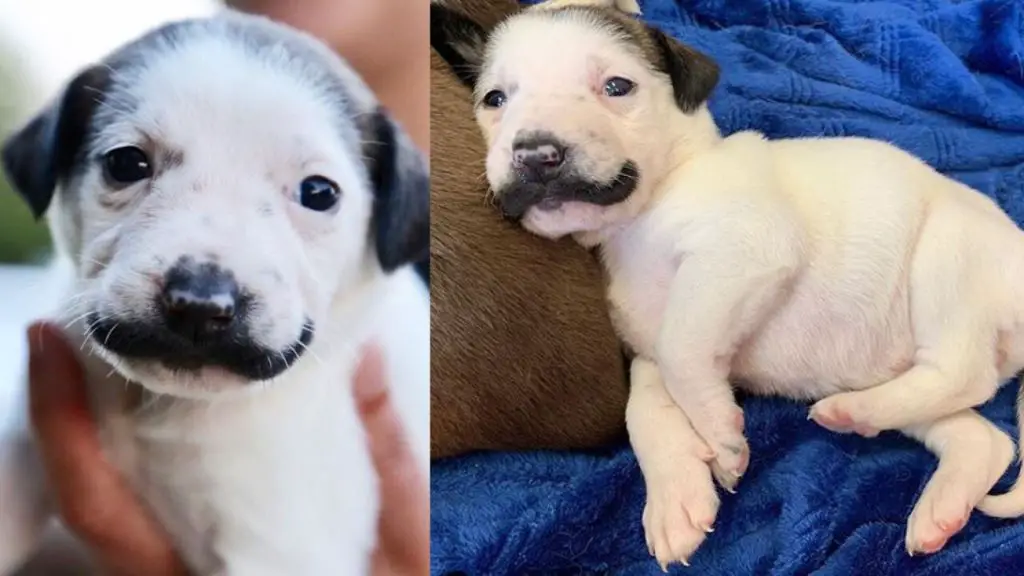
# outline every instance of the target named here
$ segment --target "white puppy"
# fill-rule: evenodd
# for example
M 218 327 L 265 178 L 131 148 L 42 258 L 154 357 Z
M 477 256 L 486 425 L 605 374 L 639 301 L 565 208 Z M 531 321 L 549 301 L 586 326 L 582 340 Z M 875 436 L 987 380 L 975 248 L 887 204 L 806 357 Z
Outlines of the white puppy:
M 214 18 L 176 22 L 149 33 L 73 78 L 60 98 L 6 142 L 2 159 L 13 184 L 38 215 L 48 212 L 62 258 L 70 270 L 69 299 L 58 313 L 74 341 L 83 345 L 90 395 L 108 453 L 166 529 L 196 574 L 256 576 L 366 574 L 375 539 L 378 502 L 376 479 L 352 395 L 351 377 L 359 348 L 373 340 L 382 347 L 393 395 L 426 474 L 429 463 L 429 306 L 427 289 L 408 264 L 425 258 L 428 241 L 428 176 L 425 160 L 377 104 L 367 87 L 346 64 L 310 36 L 260 18 L 226 12 Z M 22 449 L 0 474 L 24 485 L 22 498 L 0 508 L 0 573 L 8 573 L 34 548 L 40 529 L 50 514 L 35 452 Z
M 1012 461 L 1013 445 L 1007 436 L 970 409 L 991 398 L 1001 382 L 1024 367 L 1024 234 L 992 201 L 886 143 L 854 138 L 768 141 L 753 131 L 722 138 L 705 104 L 719 77 L 712 60 L 630 17 L 605 6 L 561 6 L 550 4 L 527 9 L 488 33 L 450 12 L 437 11 L 434 43 L 450 46 L 475 87 L 478 121 L 489 144 L 486 175 L 505 214 L 541 236 L 556 238 L 570 234 L 587 247 L 598 247 L 609 276 L 608 296 L 618 331 L 637 356 L 627 417 L 630 436 L 649 489 L 644 521 L 650 548 L 662 564 L 686 560 L 712 527 L 718 504 L 709 469 L 724 488 L 732 490 L 748 465 L 749 452 L 731 381 L 751 392 L 817 400 L 810 415 L 828 429 L 872 435 L 896 429 L 920 440 L 940 456 L 940 465 L 910 517 L 906 543 L 909 553 L 936 551 L 959 529 Z M 1024 514 L 1024 491 L 1020 482 L 1009 495 L 985 499 L 982 509 L 999 517 Z

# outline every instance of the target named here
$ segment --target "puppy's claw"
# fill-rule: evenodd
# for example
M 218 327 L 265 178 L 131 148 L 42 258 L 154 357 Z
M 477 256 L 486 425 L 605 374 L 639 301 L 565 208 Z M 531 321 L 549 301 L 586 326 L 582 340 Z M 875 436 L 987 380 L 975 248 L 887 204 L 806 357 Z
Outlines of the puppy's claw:
M 690 567 L 690 564 L 687 558 L 686 557 L 682 557 L 680 560 L 681 564 L 685 567 Z

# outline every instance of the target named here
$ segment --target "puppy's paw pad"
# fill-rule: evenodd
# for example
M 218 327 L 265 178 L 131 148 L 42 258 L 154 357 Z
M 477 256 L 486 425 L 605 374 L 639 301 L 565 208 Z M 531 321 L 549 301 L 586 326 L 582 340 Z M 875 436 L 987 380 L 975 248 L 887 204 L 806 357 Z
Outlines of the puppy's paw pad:
M 873 437 L 878 435 L 878 430 L 863 419 L 858 418 L 856 409 L 851 400 L 846 396 L 839 394 L 820 400 L 811 407 L 809 418 L 813 420 L 819 425 L 835 433 L 855 433 L 867 437 Z

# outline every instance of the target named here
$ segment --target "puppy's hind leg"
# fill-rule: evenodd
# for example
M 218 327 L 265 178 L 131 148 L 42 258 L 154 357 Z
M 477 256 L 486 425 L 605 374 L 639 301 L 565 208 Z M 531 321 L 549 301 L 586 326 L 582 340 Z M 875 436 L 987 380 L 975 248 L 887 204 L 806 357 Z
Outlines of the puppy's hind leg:
M 915 346 L 914 365 L 906 372 L 889 381 L 867 389 L 841 393 L 821 400 L 812 407 L 811 417 L 821 425 L 837 432 L 854 431 L 869 436 L 880 432 L 934 421 L 940 418 L 982 404 L 993 397 L 1000 383 L 997 362 L 998 328 L 993 310 L 999 306 L 990 294 L 988 262 L 977 263 L 958 255 L 957 247 L 973 245 L 962 227 L 957 207 L 935 207 L 918 243 L 909 277 L 909 293 L 911 328 Z
M 992 398 L 998 388 L 999 380 L 993 361 L 994 349 L 985 350 L 983 343 L 962 341 L 959 359 L 952 343 L 943 353 L 932 355 L 936 362 L 919 356 L 917 363 L 905 373 L 889 381 L 867 389 L 836 394 L 815 402 L 810 411 L 810 417 L 820 425 L 835 432 L 854 432 L 869 437 L 877 435 L 880 431 L 898 429 L 937 419 L 982 404 Z
M 1013 443 L 1008 436 L 974 410 L 965 410 L 931 423 L 904 428 L 904 434 L 919 440 L 939 458 L 938 468 L 927 483 L 909 518 L 906 536 L 906 548 L 909 554 L 934 553 L 943 547 L 951 536 L 959 532 L 966 523 L 971 512 L 987 494 L 1010 464 L 1014 453 Z
M 707 461 L 711 456 L 711 450 L 696 433 L 685 415 L 673 401 L 666 391 L 657 367 L 652 362 L 636 357 L 631 366 L 631 388 L 626 413 L 626 419 L 629 438 L 645 480 L 648 498 L 642 515 L 648 549 L 664 570 L 673 562 L 686 563 L 711 530 L 717 513 L 719 502 Z

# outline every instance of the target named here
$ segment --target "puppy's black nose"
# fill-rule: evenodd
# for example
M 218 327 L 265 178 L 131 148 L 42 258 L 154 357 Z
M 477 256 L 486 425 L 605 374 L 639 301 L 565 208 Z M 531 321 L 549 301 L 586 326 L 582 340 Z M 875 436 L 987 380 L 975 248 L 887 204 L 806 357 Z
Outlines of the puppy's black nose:
M 565 160 L 566 146 L 551 135 L 542 133 L 528 133 L 517 136 L 513 143 L 513 162 L 516 168 L 526 179 L 545 181 L 551 179 L 557 175 Z
M 213 340 L 227 332 L 237 318 L 239 302 L 239 288 L 231 273 L 212 263 L 198 264 L 185 258 L 166 273 L 161 300 L 162 309 L 167 327 L 172 331 L 197 343 Z

